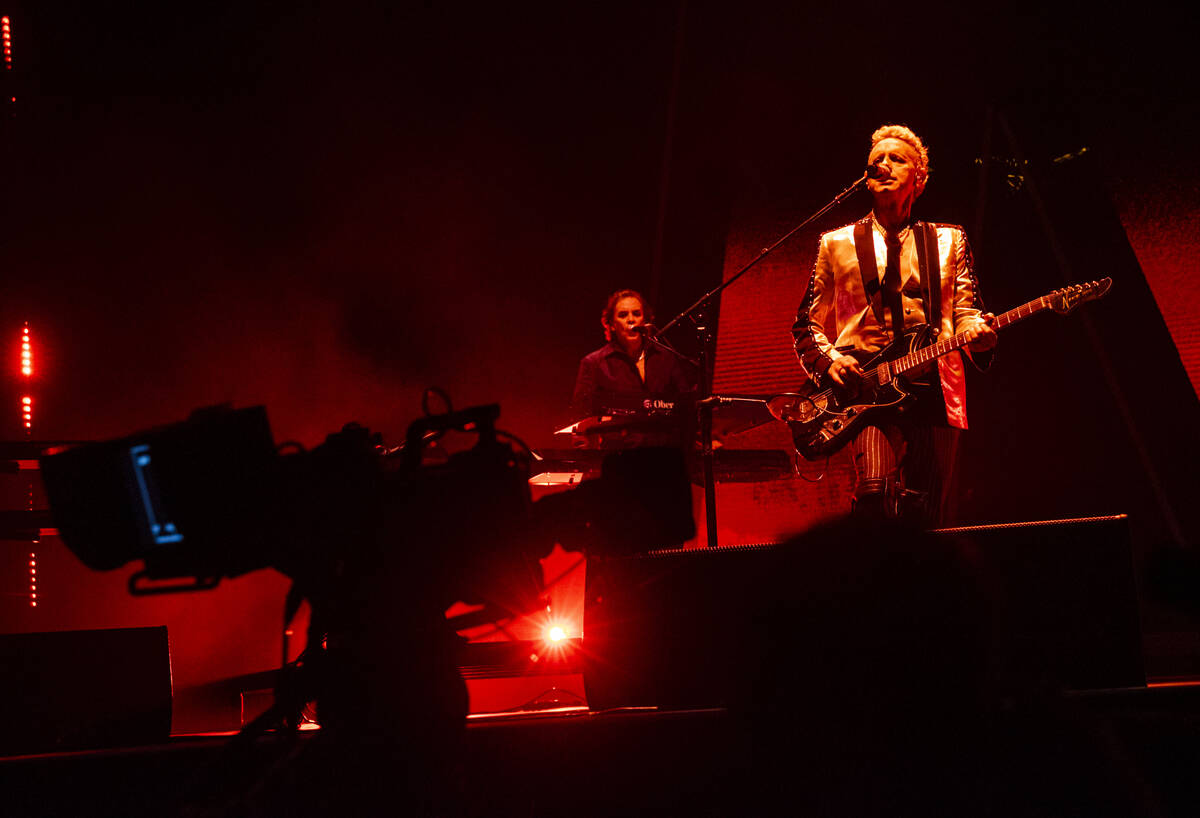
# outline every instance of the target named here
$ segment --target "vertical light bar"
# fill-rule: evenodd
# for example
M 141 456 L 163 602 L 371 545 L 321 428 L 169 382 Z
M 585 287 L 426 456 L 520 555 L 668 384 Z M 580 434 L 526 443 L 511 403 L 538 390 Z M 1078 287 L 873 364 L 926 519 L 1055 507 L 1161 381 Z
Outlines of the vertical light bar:
M 7 15 L 0 17 L 0 34 L 2 34 L 3 51 L 6 70 L 12 70 L 12 50 L 11 27 L 11 22 L 9 17 Z
M 33 372 L 33 356 L 30 326 L 25 321 L 22 332 L 20 364 L 21 379 L 23 383 L 21 402 L 23 428 L 28 439 L 32 437 L 33 407 L 34 403 L 31 387 Z M 29 562 L 30 608 L 38 608 L 37 557 L 36 551 L 30 551 Z M 29 477 L 27 503 L 29 512 L 34 510 L 34 489 L 33 476 Z M 3 17 L 5 34 L 7 35 L 8 19 Z M 8 48 L 6 39 L 6 58 Z
M 22 331 L 20 362 L 20 370 L 24 386 L 22 390 L 21 405 L 23 428 L 27 437 L 32 437 L 33 405 L 33 398 L 30 387 L 34 369 L 33 355 L 30 326 L 26 321 Z
M 31 551 L 29 563 L 30 597 L 30 607 L 34 608 L 38 607 L 37 551 Z M 32 514 L 34 510 L 34 489 L 33 478 L 30 474 L 28 485 L 27 508 Z M 35 548 L 40 543 L 39 534 L 35 534 L 31 546 Z
M 27 378 L 31 377 L 33 373 L 33 358 L 30 328 L 28 322 L 25 322 L 22 334 L 21 359 L 21 373 Z

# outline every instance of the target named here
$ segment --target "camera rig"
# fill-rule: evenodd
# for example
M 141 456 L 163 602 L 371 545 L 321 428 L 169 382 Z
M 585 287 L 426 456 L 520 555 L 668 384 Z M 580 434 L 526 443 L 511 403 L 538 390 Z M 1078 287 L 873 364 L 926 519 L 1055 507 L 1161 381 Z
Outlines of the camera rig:
M 108 441 L 51 450 L 40 461 L 55 524 L 68 548 L 93 570 L 111 570 L 139 560 L 144 566 L 129 577 L 130 592 L 140 594 L 213 588 L 223 579 L 270 567 L 293 579 L 288 614 L 307 598 L 312 612 L 307 646 L 287 694 L 281 690 L 272 718 L 294 723 L 305 701 L 319 700 L 323 725 L 361 733 L 391 723 L 410 709 L 395 705 L 394 678 L 405 669 L 395 664 L 398 645 L 425 665 L 429 686 L 409 698 L 440 697 L 454 675 L 453 634 L 443 613 L 457 599 L 512 613 L 534 609 L 541 591 L 532 564 L 558 544 L 590 555 L 620 555 L 678 544 L 694 535 L 690 486 L 682 452 L 665 447 L 619 451 L 606 457 L 599 478 L 533 503 L 528 487 L 530 452 L 518 439 L 496 428 L 497 404 L 428 415 L 410 425 L 403 445 L 389 450 L 378 435 L 352 422 L 309 451 L 295 444 L 275 445 L 263 407 L 198 409 L 187 420 Z M 428 445 L 451 431 L 475 436 L 474 444 L 432 463 Z M 461 704 L 449 701 L 442 710 L 455 711 Z

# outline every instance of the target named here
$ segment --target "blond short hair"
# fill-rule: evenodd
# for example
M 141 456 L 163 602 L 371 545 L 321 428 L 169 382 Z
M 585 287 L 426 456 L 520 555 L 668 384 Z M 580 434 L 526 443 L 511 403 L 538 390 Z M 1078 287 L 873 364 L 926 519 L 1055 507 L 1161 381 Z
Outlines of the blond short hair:
M 893 138 L 904 142 L 913 148 L 917 155 L 917 175 L 918 193 L 923 190 L 930 174 L 929 159 L 929 151 L 919 136 L 905 125 L 895 124 L 881 126 L 872 134 L 870 144 L 871 151 L 884 139 Z

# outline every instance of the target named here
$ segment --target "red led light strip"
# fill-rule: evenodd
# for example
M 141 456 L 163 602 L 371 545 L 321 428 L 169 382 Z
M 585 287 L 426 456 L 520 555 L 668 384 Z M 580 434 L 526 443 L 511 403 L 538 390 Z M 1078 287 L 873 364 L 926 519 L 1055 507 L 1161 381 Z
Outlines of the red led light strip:
M 20 372 L 25 385 L 21 399 L 22 421 L 26 437 L 32 437 L 33 397 L 29 388 L 33 373 L 33 358 L 30 325 L 25 321 L 22 332 L 20 364 Z M 29 562 L 30 608 L 38 608 L 37 563 L 36 550 L 29 553 Z M 29 487 L 28 502 L 29 510 L 33 510 L 34 504 L 33 483 L 31 478 Z M 6 38 L 7 36 L 7 18 L 3 18 Z
M 29 324 L 26 322 L 24 326 L 22 337 L 21 360 L 21 373 L 28 378 L 33 375 L 33 362 L 32 349 Z
M 33 358 L 30 328 L 27 321 L 23 328 L 22 334 L 20 371 L 26 384 L 26 388 L 21 398 L 21 406 L 23 426 L 27 437 L 32 435 L 33 405 L 33 397 L 28 390 L 28 385 L 33 373 Z
M 0 32 L 2 36 L 5 67 L 8 71 L 12 69 L 12 59 L 11 22 L 9 16 L 4 16 L 0 18 Z

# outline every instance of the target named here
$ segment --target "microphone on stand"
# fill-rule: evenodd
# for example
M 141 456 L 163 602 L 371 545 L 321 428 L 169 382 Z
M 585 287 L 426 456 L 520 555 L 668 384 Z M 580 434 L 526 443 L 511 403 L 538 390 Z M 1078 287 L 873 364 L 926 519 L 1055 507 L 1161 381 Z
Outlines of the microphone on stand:
M 647 337 L 653 339 L 657 336 L 657 329 L 654 324 L 644 323 L 633 328 L 634 331 Z
M 882 168 L 878 165 L 873 164 L 867 166 L 865 174 L 867 178 L 874 179 L 878 179 L 886 175 Z

